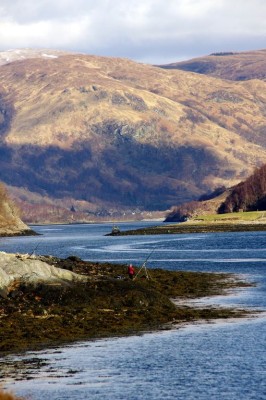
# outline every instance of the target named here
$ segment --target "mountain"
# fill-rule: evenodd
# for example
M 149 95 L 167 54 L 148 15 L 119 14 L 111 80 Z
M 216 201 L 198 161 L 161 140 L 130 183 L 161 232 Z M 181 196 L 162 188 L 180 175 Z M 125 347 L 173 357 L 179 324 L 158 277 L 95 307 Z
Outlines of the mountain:
M 244 81 L 254 79 L 266 80 L 266 51 L 264 48 L 263 50 L 242 52 L 226 52 L 214 53 L 207 56 L 195 58 L 191 60 L 163 65 L 159 67 L 166 69 L 177 69 L 207 75 L 214 77 L 236 81 Z
M 32 232 L 27 225 L 24 224 L 19 217 L 19 213 L 16 207 L 12 203 L 8 197 L 4 186 L 0 183 L 0 236 L 9 236 L 25 234 L 29 234 Z
M 11 52 L 2 56 L 2 64 L 0 68 L 0 177 L 23 202 L 23 193 L 32 193 L 33 198 L 41 197 L 54 205 L 66 206 L 70 210 L 72 203 L 76 212 L 91 213 L 95 216 L 113 209 L 123 215 L 128 209 L 133 216 L 136 210 L 165 210 L 173 205 L 198 198 L 201 194 L 223 185 L 229 187 L 249 176 L 256 166 L 262 165 L 266 158 L 266 83 L 262 80 L 252 80 L 245 82 L 235 82 L 179 70 L 165 69 L 138 63 L 126 59 L 99 57 L 81 54 L 69 54 L 62 52 L 21 50 L 12 59 Z

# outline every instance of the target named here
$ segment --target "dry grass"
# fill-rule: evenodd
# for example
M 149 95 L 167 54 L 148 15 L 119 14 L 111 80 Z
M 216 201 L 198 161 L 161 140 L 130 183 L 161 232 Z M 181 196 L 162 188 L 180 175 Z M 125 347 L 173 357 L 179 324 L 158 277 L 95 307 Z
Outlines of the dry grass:
M 251 95 L 246 95 L 246 88 L 229 82 L 225 90 L 223 81 L 211 79 L 204 76 L 193 76 L 189 73 L 181 71 L 166 71 L 146 65 L 139 64 L 124 60 L 72 55 L 53 60 L 27 60 L 19 66 L 19 72 L 29 79 L 16 80 L 18 66 L 11 63 L 4 72 L 10 94 L 14 90 L 18 95 L 15 103 L 17 111 L 7 140 L 13 143 L 35 143 L 39 145 L 56 144 L 62 147 L 69 146 L 84 135 L 84 128 L 88 126 L 87 133 L 89 138 L 92 125 L 112 118 L 124 124 L 140 122 L 145 125 L 157 120 L 154 133 L 159 133 L 159 141 L 184 142 L 183 137 L 190 134 L 192 141 L 207 142 L 211 144 L 221 136 L 218 151 L 226 151 L 226 147 L 232 147 L 230 140 L 234 138 L 234 147 L 238 153 L 242 152 L 243 138 L 240 132 L 236 132 L 232 127 L 234 123 L 238 123 L 237 117 L 241 117 L 244 122 L 252 116 L 252 128 L 249 129 L 252 135 L 254 126 L 253 119 L 260 121 L 262 116 L 259 107 L 255 105 Z M 230 93 L 219 100 L 213 99 L 213 93 L 225 93 Z M 166 126 L 169 134 L 169 140 L 162 129 L 160 133 L 160 126 Z M 135 100 L 137 99 L 146 106 L 145 113 Z M 240 103 L 230 101 L 231 97 L 241 99 Z M 154 134 L 149 138 L 146 133 L 145 140 L 154 141 Z M 227 151 L 227 155 L 234 164 L 234 157 Z M 197 115 L 197 120 L 191 120 L 190 114 Z M 121 100 L 113 101 L 118 93 Z M 63 131 L 65 140 L 59 141 Z M 253 151 L 251 142 L 249 152 Z M 264 102 L 264 96 L 259 100 Z
M 204 74 L 225 79 L 240 81 L 251 79 L 259 79 L 266 80 L 265 69 L 265 58 L 266 50 L 258 50 L 256 51 L 233 53 L 229 52 L 224 54 L 220 53 L 215 53 L 208 56 L 201 57 L 186 61 L 170 64 L 162 67 L 169 68 L 175 68 L 188 71 L 193 71 Z

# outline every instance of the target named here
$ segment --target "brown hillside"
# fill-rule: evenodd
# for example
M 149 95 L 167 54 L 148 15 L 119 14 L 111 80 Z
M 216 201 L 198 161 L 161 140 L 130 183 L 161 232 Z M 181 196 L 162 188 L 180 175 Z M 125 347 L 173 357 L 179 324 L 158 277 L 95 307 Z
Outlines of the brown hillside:
M 10 185 L 22 187 L 45 196 L 76 199 L 95 204 L 104 203 L 127 207 L 139 207 L 143 209 L 165 209 L 172 205 L 197 198 L 202 193 L 221 185 L 231 186 L 249 175 L 254 167 L 265 163 L 266 147 L 265 131 L 266 123 L 266 83 L 262 81 L 231 82 L 177 70 L 167 70 L 122 59 L 73 54 L 49 58 L 29 58 L 0 66 L 0 178 Z
M 224 79 L 227 79 L 235 81 L 244 81 L 254 79 L 266 80 L 266 49 L 261 50 L 246 52 L 233 52 L 215 53 L 208 56 L 200 57 L 182 62 L 178 62 L 159 66 L 166 69 L 176 69 L 198 73 Z

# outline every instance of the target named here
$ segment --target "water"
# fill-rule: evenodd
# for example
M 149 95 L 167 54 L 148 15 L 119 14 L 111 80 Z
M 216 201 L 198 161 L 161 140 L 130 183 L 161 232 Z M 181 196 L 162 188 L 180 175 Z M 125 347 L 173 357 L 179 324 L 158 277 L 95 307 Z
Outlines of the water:
M 265 352 L 266 318 L 263 316 L 236 321 L 227 321 L 187 325 L 173 331 L 159 332 L 125 338 L 91 341 L 61 348 L 26 354 L 22 356 L 10 356 L 5 360 L 28 359 L 32 357 L 48 360 L 48 364 L 36 371 L 29 368 L 28 373 L 35 379 L 18 381 L 12 379 L 4 383 L 5 387 L 20 395 L 29 395 L 31 399 L 106 399 L 110 400 L 125 399 L 222 399 L 255 400 L 266 399 L 266 357 Z M 35 237 L 11 238 L 1 239 L 0 250 L 12 252 L 34 252 L 38 254 L 51 254 L 63 257 L 75 255 L 87 260 L 141 264 L 154 248 L 148 264 L 152 276 L 152 269 L 157 267 L 178 270 L 229 272 L 240 274 L 248 281 L 257 283 L 256 287 L 237 291 L 230 296 L 205 299 L 205 303 L 241 306 L 252 309 L 266 310 L 266 244 L 266 232 L 231 233 L 118 237 L 105 237 L 104 234 L 111 231 L 112 226 L 107 224 L 97 225 L 66 225 L 33 227 L 43 236 Z M 121 224 L 120 229 L 134 228 L 152 223 Z

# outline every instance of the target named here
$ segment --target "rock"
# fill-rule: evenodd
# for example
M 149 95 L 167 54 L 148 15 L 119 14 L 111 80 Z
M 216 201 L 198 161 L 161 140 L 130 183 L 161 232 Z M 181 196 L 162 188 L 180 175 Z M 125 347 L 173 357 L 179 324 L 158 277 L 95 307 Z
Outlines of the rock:
M 19 213 L 16 207 L 8 197 L 4 186 L 0 182 L 0 236 L 11 236 L 29 234 L 29 235 L 34 233 L 19 217 Z
M 0 252 L 0 295 L 5 296 L 9 293 L 17 282 L 29 284 L 42 282 L 49 283 L 58 283 L 62 284 L 70 282 L 86 282 L 88 278 L 82 275 L 77 274 L 67 270 L 56 267 L 27 254 L 9 254 L 4 252 Z

